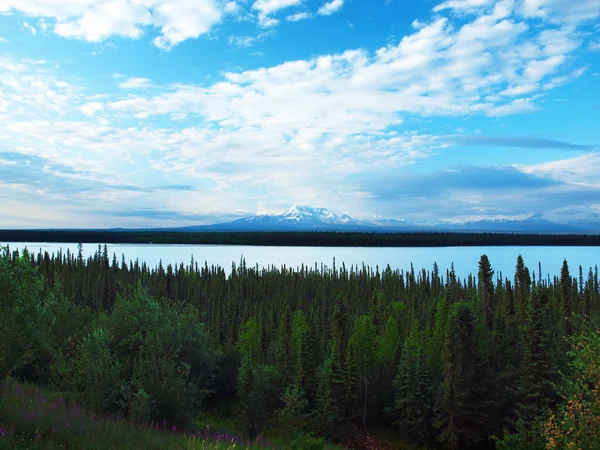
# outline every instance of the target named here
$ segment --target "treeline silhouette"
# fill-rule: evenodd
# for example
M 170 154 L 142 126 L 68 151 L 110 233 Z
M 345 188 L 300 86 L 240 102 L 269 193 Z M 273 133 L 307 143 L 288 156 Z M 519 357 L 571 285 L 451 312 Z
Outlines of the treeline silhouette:
M 161 231 L 121 231 L 99 230 L 0 230 L 0 242 L 65 242 L 80 243 L 183 244 L 245 245 L 270 246 L 320 246 L 343 247 L 432 247 L 455 246 L 600 246 L 600 234 L 557 234 L 505 233 L 415 232 L 389 233 L 350 232 L 325 232 L 321 231 L 307 232 L 191 232 Z
M 481 256 L 478 273 L 460 280 L 451 267 L 404 271 L 340 265 L 303 267 L 297 269 L 248 267 L 242 259 L 227 276 L 223 268 L 192 260 L 185 264 L 153 267 L 109 255 L 105 245 L 87 259 L 80 253 L 30 254 L 7 249 L 0 262 L 0 318 L 4 338 L 0 346 L 3 373 L 54 386 L 99 411 L 118 411 L 137 420 L 187 424 L 207 406 L 230 415 L 250 437 L 271 428 L 291 437 L 310 431 L 347 444 L 356 434 L 395 435 L 397 440 L 420 447 L 452 449 L 481 448 L 545 448 L 551 442 L 575 442 L 580 449 L 584 438 L 592 442 L 600 410 L 586 407 L 577 412 L 582 421 L 577 433 L 570 432 L 573 403 L 587 394 L 593 405 L 594 370 L 582 371 L 599 358 L 600 345 L 580 354 L 580 363 L 572 365 L 579 344 L 595 342 L 594 320 L 600 312 L 598 268 L 578 268 L 572 273 L 564 260 L 560 277 L 548 278 L 528 269 L 520 256 L 515 255 L 515 274 L 509 278 L 499 279 L 486 255 Z

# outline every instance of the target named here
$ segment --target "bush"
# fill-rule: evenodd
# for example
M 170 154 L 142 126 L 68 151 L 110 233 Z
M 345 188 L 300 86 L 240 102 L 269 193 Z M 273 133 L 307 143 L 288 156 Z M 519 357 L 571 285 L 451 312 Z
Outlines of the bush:
M 291 441 L 289 446 L 290 450 L 323 450 L 325 446 L 324 438 L 318 438 L 311 434 L 302 434 L 292 441 Z

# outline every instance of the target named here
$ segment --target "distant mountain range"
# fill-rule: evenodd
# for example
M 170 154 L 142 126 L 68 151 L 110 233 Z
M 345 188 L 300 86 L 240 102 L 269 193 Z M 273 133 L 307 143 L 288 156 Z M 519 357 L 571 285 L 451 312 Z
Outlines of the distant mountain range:
M 375 220 L 361 220 L 355 219 L 345 214 L 340 216 L 325 208 L 317 208 L 301 205 L 295 205 L 283 214 L 275 215 L 260 215 L 239 219 L 231 222 L 208 225 L 180 227 L 176 231 L 333 231 L 387 232 L 410 231 L 451 231 L 474 232 L 513 232 L 536 233 L 600 233 L 600 218 L 590 217 L 590 221 L 579 221 L 562 224 L 549 221 L 537 215 L 521 220 L 511 220 L 507 219 L 470 221 L 461 223 L 440 222 L 430 223 L 411 223 L 400 220 L 381 219 Z

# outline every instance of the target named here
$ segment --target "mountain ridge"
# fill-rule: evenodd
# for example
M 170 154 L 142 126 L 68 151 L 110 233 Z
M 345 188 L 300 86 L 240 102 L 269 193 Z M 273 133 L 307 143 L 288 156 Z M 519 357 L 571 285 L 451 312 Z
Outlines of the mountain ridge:
M 403 219 L 381 219 L 363 220 L 353 218 L 347 214 L 338 215 L 327 208 L 302 205 L 294 205 L 284 213 L 275 215 L 263 214 L 241 218 L 233 221 L 209 225 L 189 226 L 176 228 L 182 231 L 340 231 L 388 232 L 415 231 L 447 231 L 480 232 L 577 233 L 600 232 L 600 222 L 570 222 L 565 224 L 554 222 L 544 219 L 542 215 L 535 213 L 524 219 L 485 219 L 455 223 L 439 221 L 432 223 L 414 223 L 408 222 Z

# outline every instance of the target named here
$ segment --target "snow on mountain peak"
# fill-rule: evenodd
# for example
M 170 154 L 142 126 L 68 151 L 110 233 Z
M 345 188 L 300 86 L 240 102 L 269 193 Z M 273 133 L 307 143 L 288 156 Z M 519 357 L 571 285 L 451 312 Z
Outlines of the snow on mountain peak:
M 314 208 L 303 205 L 293 205 L 282 217 L 282 219 L 299 222 L 302 221 L 311 221 L 329 223 L 338 223 L 339 217 L 328 209 L 324 208 Z

